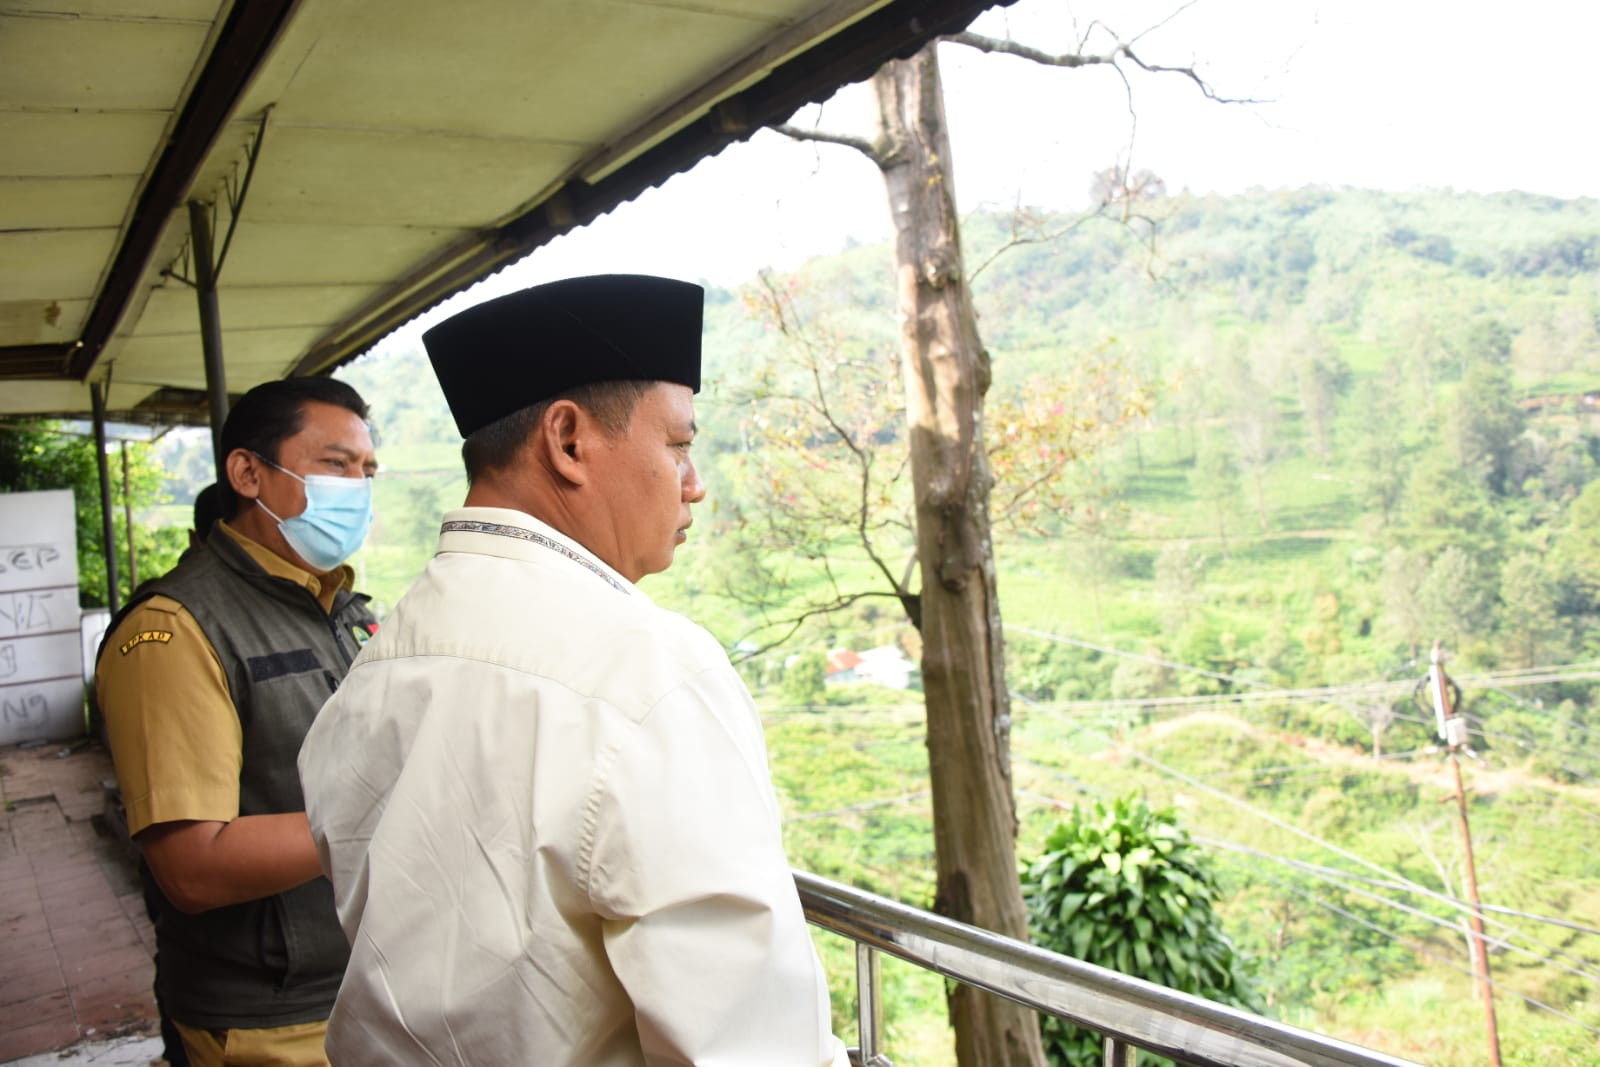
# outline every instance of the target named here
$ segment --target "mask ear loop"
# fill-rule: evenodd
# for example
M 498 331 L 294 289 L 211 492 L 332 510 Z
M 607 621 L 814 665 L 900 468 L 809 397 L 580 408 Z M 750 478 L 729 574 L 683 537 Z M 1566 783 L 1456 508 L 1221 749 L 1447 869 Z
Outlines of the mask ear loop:
M 249 449 L 250 454 L 280 472 L 298 481 L 304 486 L 308 484 L 304 478 L 285 468 L 253 449 Z M 285 520 L 276 515 L 271 509 L 266 507 L 258 495 L 255 501 L 266 513 L 281 525 Z
M 283 467 L 279 464 L 271 460 L 252 449 L 251 448 L 250 453 L 279 472 L 283 473 L 298 481 L 303 485 L 307 484 L 305 478 Z
M 265 504 L 258 496 L 254 502 L 273 519 L 281 524 L 285 521 L 278 516 L 269 508 Z

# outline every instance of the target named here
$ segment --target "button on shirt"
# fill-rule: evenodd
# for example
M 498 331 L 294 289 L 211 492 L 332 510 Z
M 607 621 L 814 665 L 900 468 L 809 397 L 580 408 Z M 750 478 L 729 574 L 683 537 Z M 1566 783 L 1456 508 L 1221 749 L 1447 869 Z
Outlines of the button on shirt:
M 435 557 L 360 657 L 308 736 L 299 758 L 308 811 L 353 954 L 330 1025 L 328 1048 L 338 1066 L 417 1063 L 610 1067 L 647 1064 L 845 1065 L 844 1049 L 830 1031 L 827 991 L 786 860 L 758 714 L 722 649 L 706 631 L 661 608 L 584 549 L 528 515 L 496 508 L 450 512 Z

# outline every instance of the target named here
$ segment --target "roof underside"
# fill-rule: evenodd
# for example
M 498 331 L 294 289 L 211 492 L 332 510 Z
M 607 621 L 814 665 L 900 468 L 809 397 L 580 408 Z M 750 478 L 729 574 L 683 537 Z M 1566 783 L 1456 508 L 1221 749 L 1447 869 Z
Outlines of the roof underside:
M 435 303 L 732 143 L 970 21 L 997 0 L 391 0 L 379 4 L 354 0 L 0 0 L 0 414 L 78 415 L 90 411 L 90 382 L 101 383 L 116 417 L 168 422 L 203 418 L 205 378 L 189 202 L 203 203 L 219 248 L 231 232 L 217 279 L 228 390 L 237 393 L 267 379 L 330 370 Z

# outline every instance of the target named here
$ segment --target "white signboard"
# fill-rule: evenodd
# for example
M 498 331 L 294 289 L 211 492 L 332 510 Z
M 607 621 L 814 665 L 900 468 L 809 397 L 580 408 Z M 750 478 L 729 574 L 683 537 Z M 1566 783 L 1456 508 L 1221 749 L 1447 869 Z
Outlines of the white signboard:
M 74 499 L 70 489 L 39 492 L 0 494 L 0 745 L 38 739 L 62 740 L 81 736 L 85 731 L 82 650 L 79 621 Z

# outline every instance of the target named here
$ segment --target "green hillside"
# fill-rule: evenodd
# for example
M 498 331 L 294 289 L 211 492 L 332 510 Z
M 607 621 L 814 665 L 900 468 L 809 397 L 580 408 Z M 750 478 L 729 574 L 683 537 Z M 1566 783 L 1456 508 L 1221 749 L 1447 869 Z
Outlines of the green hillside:
M 1600 667 L 1600 202 L 1531 196 L 1309 189 L 1145 203 L 1155 225 L 1093 222 L 1054 242 L 1013 244 L 975 279 L 981 329 L 994 363 L 990 431 L 1042 409 L 1041 449 L 1066 420 L 1085 419 L 1081 460 L 994 516 L 1014 722 L 1013 758 L 1025 858 L 1072 804 L 1135 792 L 1176 811 L 1210 856 L 1226 890 L 1224 919 L 1275 1016 L 1436 1065 L 1486 1061 L 1462 927 L 1463 859 L 1450 770 L 1428 706 L 1414 692 L 1434 640 L 1442 641 L 1474 731 L 1465 771 L 1481 892 L 1489 914 L 1504 1062 L 1600 1064 L 1600 756 L 1591 722 Z M 901 431 L 891 417 L 897 330 L 887 248 L 872 245 L 812 263 L 779 285 L 795 328 L 779 331 L 760 312 L 767 286 L 708 294 L 707 372 L 696 455 L 712 491 L 673 570 L 645 581 L 649 594 L 699 620 L 735 649 L 762 705 L 794 863 L 925 906 L 934 863 L 917 695 L 835 683 L 795 699 L 823 650 L 918 644 L 895 600 L 876 595 L 791 626 L 810 604 L 885 590 L 884 579 L 848 523 L 799 521 L 863 496 L 856 466 L 806 420 L 809 375 L 874 461 L 872 549 L 897 572 L 907 558 Z M 454 435 L 422 355 L 397 352 L 342 371 L 371 401 L 381 434 L 378 529 L 359 561 L 364 586 L 390 605 L 427 558 L 438 513 L 462 495 Z M 888 965 L 890 1054 L 901 1063 L 952 1064 L 939 981 Z M 983 215 L 964 221 L 969 265 L 1014 241 L 1019 220 Z M 842 1027 L 849 1008 L 849 953 L 823 939 Z M 1133 416 L 1108 410 L 1106 397 L 1147 396 Z

